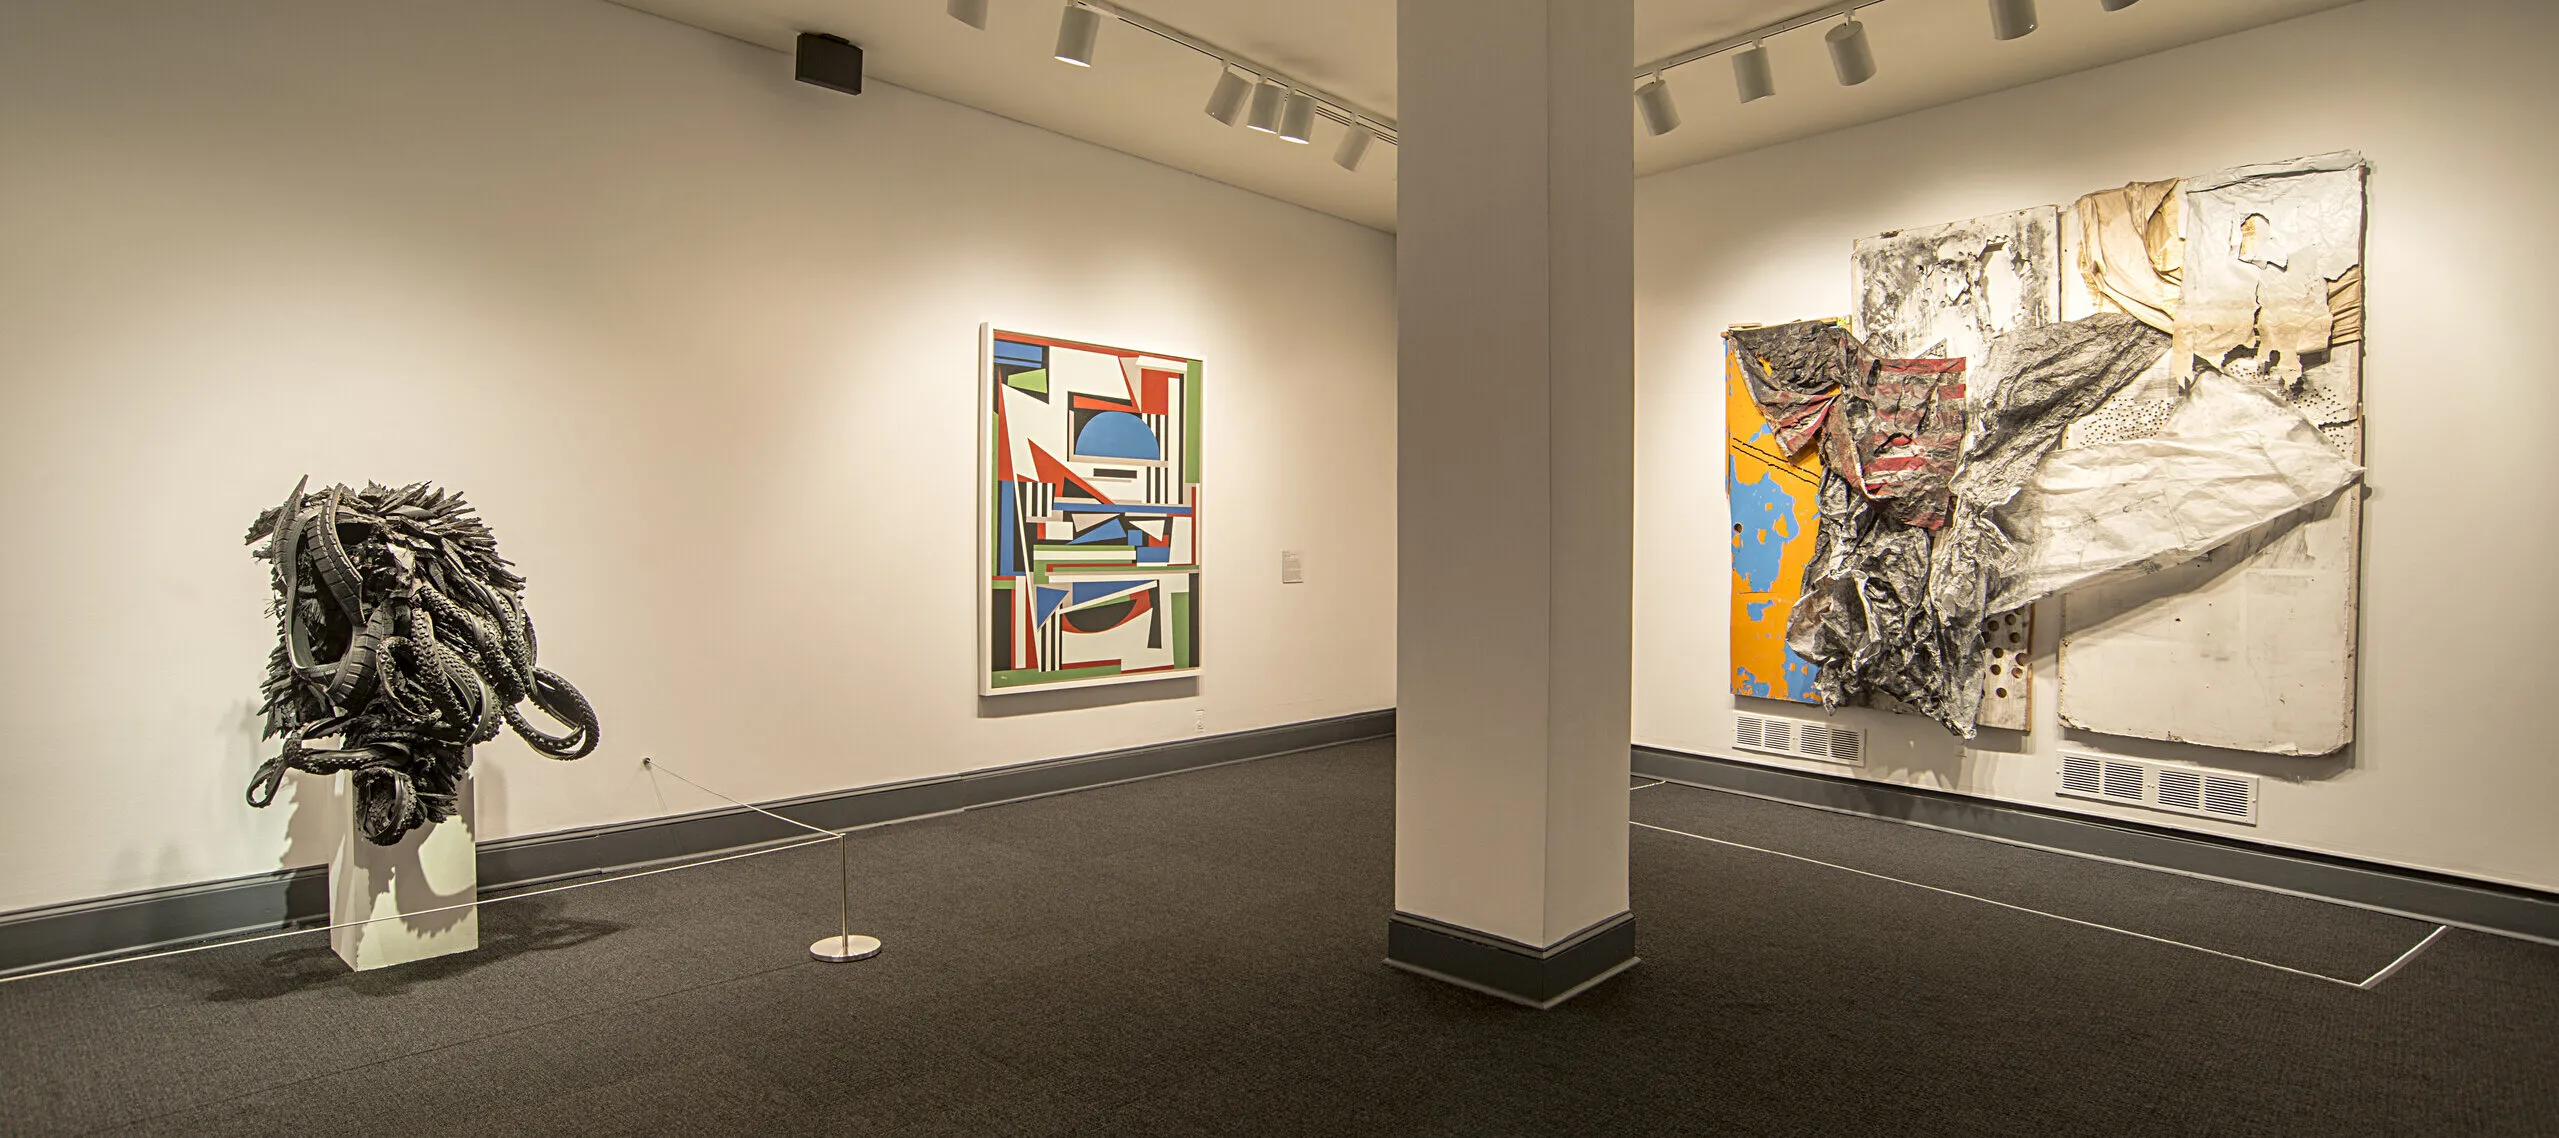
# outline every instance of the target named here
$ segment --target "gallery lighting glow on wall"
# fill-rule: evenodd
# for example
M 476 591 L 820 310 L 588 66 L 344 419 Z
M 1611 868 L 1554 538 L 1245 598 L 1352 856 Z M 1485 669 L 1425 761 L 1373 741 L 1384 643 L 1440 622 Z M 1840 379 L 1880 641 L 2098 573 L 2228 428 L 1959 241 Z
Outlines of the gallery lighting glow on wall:
M 987 28 L 989 0 L 948 0 L 946 10 L 951 17 L 982 32 Z
M 1241 116 L 1252 87 L 1249 77 L 1231 68 L 1223 70 L 1205 108 L 1207 114 L 1224 125 L 1233 126 Z
M 1636 105 L 1647 132 L 1657 136 L 1676 128 L 1681 122 L 1664 83 L 1664 72 L 1718 55 L 1731 54 L 1738 99 L 1745 103 L 1773 95 L 1777 86 L 1763 40 L 1836 17 L 1843 21 L 1824 33 L 1835 75 L 1842 86 L 1859 86 L 1879 73 L 1870 40 L 1856 14 L 1885 0 L 1839 0 L 1746 32 L 1669 55 L 1636 68 Z M 1988 0 L 1994 37 L 2000 40 L 2017 39 L 2036 30 L 2035 0 Z M 2098 0 L 2103 11 L 2122 11 L 2139 0 Z
M 1838 82 L 1844 86 L 1856 86 L 1875 76 L 1876 66 L 1863 24 L 1855 20 L 1852 13 L 1846 21 L 1833 27 L 1824 35 Z
M 1680 125 L 1680 116 L 1665 81 L 1656 75 L 1636 90 L 1636 100 L 1644 124 L 1649 134 L 1657 136 L 1667 133 Z
M 1068 4 L 1062 13 L 1054 56 L 1059 61 L 1081 67 L 1091 67 L 1101 20 L 1101 13 L 1080 4 Z
M 2033 32 L 2038 27 L 2034 0 L 1989 0 L 1989 8 L 1994 38 L 2002 41 L 2015 40 Z
M 1734 54 L 1731 63 L 1739 102 L 1746 103 L 1773 96 L 1775 92 L 1773 74 L 1766 49 L 1762 45 L 1754 43 L 1749 47 Z

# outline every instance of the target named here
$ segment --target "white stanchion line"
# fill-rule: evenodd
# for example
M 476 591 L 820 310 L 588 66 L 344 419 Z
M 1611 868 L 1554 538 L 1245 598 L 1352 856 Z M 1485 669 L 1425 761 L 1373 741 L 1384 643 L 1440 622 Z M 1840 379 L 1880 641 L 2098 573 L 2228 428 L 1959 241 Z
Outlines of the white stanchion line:
M 2347 980 L 2141 932 L 2072 917 L 1800 855 L 1631 820 L 1631 826 L 1807 863 L 2029 914 L 2181 948 L 2360 990 L 2370 990 L 2392 976 L 2447 929 L 2440 925 L 2396 960 L 2363 981 Z

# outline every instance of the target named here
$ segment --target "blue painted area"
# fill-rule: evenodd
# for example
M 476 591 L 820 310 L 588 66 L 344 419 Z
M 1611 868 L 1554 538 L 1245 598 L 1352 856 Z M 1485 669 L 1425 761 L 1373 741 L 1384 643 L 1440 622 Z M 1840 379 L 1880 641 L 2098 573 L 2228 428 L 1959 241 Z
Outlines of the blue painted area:
M 999 337 L 993 340 L 992 353 L 996 363 L 1037 369 L 1046 367 L 1046 347 L 1006 340 Z
M 1085 423 L 1074 444 L 1074 452 L 1080 456 L 1120 458 L 1154 461 L 1161 460 L 1160 444 L 1146 424 L 1134 414 L 1113 411 L 1096 414 Z
M 1068 595 L 1066 590 L 1044 587 L 1037 587 L 1035 593 L 1035 624 L 1045 624 L 1058 607 L 1066 601 Z
M 1813 685 L 1820 673 L 1820 667 L 1800 657 L 1789 647 L 1781 647 L 1784 664 L 1785 693 L 1782 698 L 1808 703 L 1819 702 L 1812 693 Z
M 1728 491 L 1733 522 L 1741 527 L 1733 557 L 1734 570 L 1744 578 L 1746 592 L 1765 592 L 1774 586 L 1779 574 L 1785 541 L 1794 535 L 1796 500 L 1792 491 L 1772 473 L 1765 473 L 1750 483 L 1739 482 L 1733 461 L 1728 455 Z
M 1170 547 L 1141 547 L 1135 550 L 1137 564 L 1170 564 Z
M 1743 441 L 1747 444 L 1756 442 L 1764 438 L 1774 438 L 1775 434 L 1773 423 L 1763 422 L 1753 433 Z
M 1765 698 L 1770 696 L 1770 685 L 1754 676 L 1746 667 L 1736 667 L 1735 671 L 1738 688 L 1742 694 Z
M 998 556 L 995 568 L 999 574 L 1010 574 L 1016 572 L 1016 532 L 1018 528 L 1018 514 L 1016 501 L 1017 483 L 1006 481 L 998 485 Z
M 1129 532 L 1120 520 L 1113 518 L 1077 535 L 1071 539 L 1070 544 L 1078 545 L 1099 544 L 1125 544 Z
M 1751 621 L 1756 622 L 1764 619 L 1767 611 L 1777 601 L 1770 600 L 1757 602 L 1745 602 L 1746 617 Z
M 1124 581 L 1075 582 L 1071 585 L 1073 603 L 1081 605 L 1086 602 L 1144 586 L 1150 582 Z

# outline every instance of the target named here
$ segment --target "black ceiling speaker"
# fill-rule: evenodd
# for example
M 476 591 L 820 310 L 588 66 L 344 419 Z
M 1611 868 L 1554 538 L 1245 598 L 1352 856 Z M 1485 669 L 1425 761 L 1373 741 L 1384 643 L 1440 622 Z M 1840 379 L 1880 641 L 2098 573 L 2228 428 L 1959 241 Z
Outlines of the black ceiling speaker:
M 804 32 L 797 35 L 795 61 L 795 79 L 848 94 L 857 95 L 862 91 L 863 49 L 842 38 L 821 33 Z

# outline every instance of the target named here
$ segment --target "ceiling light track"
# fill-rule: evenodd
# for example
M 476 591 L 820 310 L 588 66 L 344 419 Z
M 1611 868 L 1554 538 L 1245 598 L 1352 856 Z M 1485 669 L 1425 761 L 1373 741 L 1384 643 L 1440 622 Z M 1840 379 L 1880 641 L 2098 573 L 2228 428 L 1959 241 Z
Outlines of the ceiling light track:
M 1837 80 L 1843 86 L 1857 86 L 1874 77 L 1878 69 L 1863 25 L 1855 18 L 1858 11 L 1876 6 L 1886 0 L 1838 0 L 1754 29 L 1656 59 L 1635 69 L 1637 109 L 1649 134 L 1658 136 L 1678 127 L 1680 119 L 1662 73 L 1731 52 L 1737 97 L 1742 104 L 1773 96 L 1777 89 L 1763 40 L 1835 18 L 1842 20 L 1824 35 Z M 2032 33 L 2038 27 L 2035 0 L 1986 0 L 1993 39 L 2013 40 Z M 2132 7 L 2139 0 L 2098 0 L 2100 8 L 2111 13 Z
M 1300 142 L 1311 117 L 1321 117 L 1394 145 L 1397 140 L 1395 121 L 1257 61 L 1107 0 L 1082 0 L 1076 6 L 1110 18 L 1281 89 L 1278 95 L 1282 120 L 1272 132 Z M 1255 111 L 1260 110 L 1260 98 L 1255 98 Z

